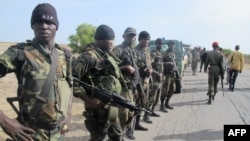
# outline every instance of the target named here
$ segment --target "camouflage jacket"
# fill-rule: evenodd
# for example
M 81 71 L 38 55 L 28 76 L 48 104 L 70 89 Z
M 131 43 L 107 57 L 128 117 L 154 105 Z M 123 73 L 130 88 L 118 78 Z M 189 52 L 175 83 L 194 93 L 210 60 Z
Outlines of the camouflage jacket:
M 119 66 L 128 65 L 130 65 L 134 67 L 135 68 L 137 68 L 137 66 L 135 67 L 136 64 L 134 64 L 135 62 L 135 54 L 132 48 L 131 48 L 124 43 L 122 43 L 122 44 L 115 47 L 112 51 L 113 54 L 121 60 L 121 63 L 120 61 Z M 124 81 L 125 79 L 126 83 L 129 83 L 135 78 L 129 74 L 125 73 L 127 72 L 122 72 L 122 73 L 124 77 Z
M 92 48 L 89 48 L 76 59 L 73 68 L 73 76 L 78 78 L 87 83 L 95 87 L 100 87 L 112 92 L 119 94 L 121 94 L 122 88 L 122 86 L 126 85 L 124 82 L 123 77 L 116 61 L 107 53 L 96 47 Z M 74 94 L 76 97 L 80 97 L 81 95 L 86 94 L 92 97 L 94 96 L 92 92 L 88 91 L 86 92 L 83 88 L 76 85 L 74 87 Z
M 44 49 L 43 47 L 34 40 L 33 41 L 25 44 L 24 47 L 24 55 L 25 61 L 23 65 L 22 71 L 22 75 L 24 82 L 22 86 L 23 88 L 23 106 L 24 114 L 28 115 L 33 107 L 37 101 L 36 97 L 41 93 L 44 83 L 47 78 L 50 68 L 51 60 L 48 53 Z M 46 103 L 44 103 L 38 116 L 40 118 L 36 120 L 55 121 L 62 117 L 67 116 L 68 109 L 68 105 L 71 101 L 70 97 L 72 93 L 71 94 L 72 78 L 70 61 L 71 60 L 67 61 L 64 49 L 55 44 L 54 49 L 56 49 L 57 55 L 57 65 L 56 70 L 54 76 L 54 81 L 50 91 L 49 92 Z M 17 68 L 18 64 L 17 63 L 18 50 L 17 46 L 10 46 L 5 52 L 0 55 L 0 77 L 4 77 L 8 73 L 15 72 L 21 68 Z
M 140 45 L 137 45 L 134 49 L 136 61 L 139 71 L 141 78 L 144 79 L 147 74 L 144 73 L 146 73 L 145 70 L 146 69 L 148 68 L 152 68 L 151 64 L 150 51 L 149 47 L 145 47 L 145 48 L 140 47 Z
M 156 49 L 152 51 L 151 52 L 151 53 L 150 57 L 151 55 L 151 60 L 153 69 L 160 73 L 162 73 L 163 69 L 163 53 L 160 51 Z
M 172 51 L 166 50 L 166 51 L 163 55 L 163 72 L 165 75 L 168 74 L 172 74 L 174 69 L 177 67 L 176 64 L 175 59 L 175 55 Z

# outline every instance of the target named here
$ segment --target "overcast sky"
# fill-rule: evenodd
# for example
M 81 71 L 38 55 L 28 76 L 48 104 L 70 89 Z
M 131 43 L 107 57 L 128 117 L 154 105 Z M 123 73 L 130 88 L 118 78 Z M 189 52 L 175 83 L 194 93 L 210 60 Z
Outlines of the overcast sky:
M 114 29 L 116 35 L 115 44 L 123 42 L 122 35 L 125 29 L 129 26 L 136 28 L 138 33 L 143 30 L 149 31 L 152 40 L 162 36 L 166 39 L 176 39 L 193 46 L 197 46 L 206 47 L 209 51 L 211 48 L 211 43 L 214 41 L 218 41 L 221 47 L 226 48 L 233 49 L 237 43 L 241 46 L 240 50 L 247 54 L 250 54 L 249 40 L 250 36 L 250 0 L 46 0 L 31 0 L 1 0 L 0 5 L 0 14 L 1 20 L 0 25 L 0 41 L 4 41 L 21 42 L 34 37 L 33 31 L 30 25 L 31 12 L 38 3 L 47 2 L 52 4 L 57 10 L 59 21 L 60 23 L 56 38 L 56 43 L 69 44 L 68 36 L 76 33 L 76 28 L 83 23 L 87 23 L 96 26 L 102 24 L 106 24 L 110 26 Z

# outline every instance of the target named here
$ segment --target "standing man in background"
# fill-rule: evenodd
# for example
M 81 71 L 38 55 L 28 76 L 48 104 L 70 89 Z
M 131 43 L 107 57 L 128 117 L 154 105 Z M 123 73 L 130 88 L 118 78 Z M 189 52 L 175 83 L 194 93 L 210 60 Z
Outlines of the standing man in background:
M 198 47 L 194 47 L 193 51 L 192 52 L 192 67 L 191 65 L 192 69 L 193 75 L 196 75 L 196 72 L 198 68 L 198 64 L 200 60 L 200 53 L 198 52 L 200 52 Z
M 207 48 L 203 48 L 203 49 L 200 54 L 200 72 L 201 72 L 206 59 L 207 54 L 206 49 Z
M 151 64 L 150 54 L 150 50 L 148 46 L 150 38 L 150 34 L 146 31 L 142 31 L 139 33 L 139 37 L 138 39 L 139 43 L 138 44 L 134 49 L 136 56 L 136 61 L 139 71 L 140 76 L 142 81 L 143 88 L 145 92 L 147 99 L 148 102 L 144 105 L 147 110 L 150 110 L 150 105 L 152 105 L 153 104 L 152 99 L 153 96 L 149 94 L 149 84 L 151 80 L 151 75 L 153 72 L 153 70 Z M 145 112 L 144 115 L 143 119 L 146 123 L 150 123 L 151 124 L 152 122 L 149 117 L 149 113 Z
M 142 101 L 143 97 L 145 97 L 144 91 L 143 90 L 141 84 L 139 73 L 137 68 L 137 64 L 135 62 L 135 54 L 132 47 L 135 42 L 137 33 L 136 31 L 137 30 L 132 27 L 127 27 L 129 28 L 126 28 L 123 35 L 123 39 L 124 39 L 123 43 L 117 46 L 112 50 L 112 54 L 117 57 L 120 61 L 119 66 L 124 77 L 124 79 L 128 87 L 129 91 L 129 93 L 126 98 L 134 103 L 135 103 L 136 100 L 137 102 Z M 140 115 L 136 115 L 136 117 L 132 117 L 133 113 L 127 109 L 125 109 L 121 111 L 120 116 L 122 128 L 128 138 L 133 140 L 135 139 L 134 134 L 134 128 L 136 128 L 136 130 L 147 131 L 148 129 L 142 126 L 139 121 L 140 121 Z M 139 94 L 138 97 L 134 90 L 137 90 Z M 131 122 L 129 123 L 126 122 L 130 119 L 128 118 L 132 118 Z M 138 82 L 139 83 L 134 83 L 134 82 Z M 140 103 L 136 103 L 137 105 Z
M 159 96 L 161 95 L 162 83 L 163 61 L 163 57 L 162 48 L 163 40 L 161 38 L 157 38 L 155 42 L 156 48 L 156 49 L 151 51 L 151 57 L 152 67 L 160 76 L 160 77 L 154 74 L 156 73 L 152 73 L 152 80 L 153 82 L 151 83 L 150 92 L 153 96 L 154 94 L 154 102 L 151 109 L 152 114 L 151 116 L 157 117 L 161 116 L 159 114 L 155 113 L 155 106 L 158 104 L 159 100 Z
M 169 102 L 174 93 L 175 85 L 175 81 L 177 72 L 175 71 L 178 71 L 177 68 L 176 64 L 175 59 L 174 49 L 176 44 L 174 41 L 170 40 L 167 44 L 168 44 L 168 48 L 164 54 L 163 55 L 163 71 L 164 79 L 162 88 L 161 101 L 160 110 L 163 112 L 167 112 L 167 109 L 175 109 L 171 106 L 170 106 Z M 165 101 L 165 105 L 164 103 Z
M 208 73 L 208 90 L 207 94 L 209 98 L 208 100 L 208 104 L 211 104 L 214 99 L 217 92 L 217 86 L 221 75 L 221 79 L 224 79 L 224 69 L 223 60 L 223 56 L 219 51 L 219 43 L 216 41 L 212 43 L 213 50 L 208 52 L 207 55 L 206 62 L 205 60 L 204 72 L 207 73 Z M 211 66 L 208 68 L 209 64 Z
M 243 69 L 244 65 L 244 57 L 243 53 L 242 53 L 239 51 L 240 47 L 241 46 L 237 45 L 235 47 L 235 51 L 231 53 L 229 57 L 228 56 L 229 72 L 229 90 L 234 91 L 236 79 L 237 79 L 238 73 L 241 73 Z
M 75 61 L 74 65 L 72 69 L 73 76 L 78 78 L 82 81 L 86 82 L 93 87 L 100 87 L 110 92 L 115 93 L 119 95 L 126 91 L 127 87 L 116 61 L 110 54 L 111 49 L 113 45 L 115 34 L 112 28 L 106 25 L 100 25 L 96 30 L 94 38 L 95 38 L 95 42 L 93 46 L 89 48 L 78 57 Z M 85 108 L 84 115 L 86 119 L 85 121 L 85 125 L 90 134 L 90 138 L 89 141 L 103 141 L 107 134 L 110 141 L 121 141 L 123 133 L 120 122 L 118 114 L 119 114 L 119 108 L 115 106 L 111 106 L 96 98 L 93 91 L 84 89 L 76 83 L 74 83 L 74 95 L 84 101 Z

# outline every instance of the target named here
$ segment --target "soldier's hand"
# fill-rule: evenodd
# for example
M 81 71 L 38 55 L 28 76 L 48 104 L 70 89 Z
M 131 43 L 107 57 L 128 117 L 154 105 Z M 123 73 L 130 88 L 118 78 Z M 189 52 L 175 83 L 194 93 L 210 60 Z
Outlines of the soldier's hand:
M 151 68 L 149 68 L 145 71 L 149 74 L 153 73 L 153 69 Z
M 85 102 L 86 106 L 93 109 L 99 108 L 103 106 L 104 106 L 102 102 L 99 100 L 95 98 L 90 98 L 89 100 Z
M 133 75 L 135 72 L 135 68 L 130 65 L 127 66 L 129 74 Z
M 23 141 L 33 141 L 33 140 L 30 135 L 30 134 L 34 134 L 36 132 L 33 129 L 26 127 L 19 123 L 17 119 L 11 119 L 7 117 L 5 117 L 4 122 L 2 126 L 2 128 L 6 134 L 7 134 L 12 138 L 15 140 L 21 139 Z

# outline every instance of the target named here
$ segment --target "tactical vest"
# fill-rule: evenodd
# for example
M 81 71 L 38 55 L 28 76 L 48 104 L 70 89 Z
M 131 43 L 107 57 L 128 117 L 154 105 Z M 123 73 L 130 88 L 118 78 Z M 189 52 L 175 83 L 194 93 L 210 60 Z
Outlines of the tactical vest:
M 24 114 L 29 115 L 31 110 L 34 106 L 37 101 L 36 97 L 40 94 L 42 88 L 47 77 L 48 72 L 50 68 L 49 64 L 42 64 L 47 61 L 45 59 L 38 50 L 40 50 L 33 46 L 31 42 L 26 43 L 20 43 L 12 47 L 17 48 L 17 61 L 16 59 L 17 67 L 15 73 L 18 80 L 18 92 L 21 92 L 23 96 L 23 104 Z M 70 87 L 72 85 L 69 79 L 68 68 L 70 64 L 70 60 L 71 54 L 69 50 L 62 48 L 55 44 L 55 48 L 57 53 L 57 59 L 56 76 L 51 89 L 50 93 L 47 98 L 47 102 L 42 106 L 42 108 L 37 110 L 44 112 L 39 118 L 43 119 L 52 120 L 57 120 L 57 118 L 66 116 L 68 111 L 69 98 L 71 94 Z M 56 103 L 56 108 L 54 107 Z M 52 75 L 55 76 L 55 74 Z
M 176 63 L 174 59 L 174 55 L 175 54 L 166 52 L 164 55 L 163 60 L 163 73 L 164 75 L 168 74 L 172 74 L 175 67 L 176 67 Z
M 158 51 L 159 50 L 154 50 L 151 54 L 151 59 L 153 60 L 152 65 L 153 69 L 157 71 L 158 72 L 162 73 L 162 67 L 163 57 L 162 52 Z
M 97 49 L 93 48 L 91 49 L 90 49 L 86 52 L 97 59 L 94 69 L 87 73 L 86 75 L 93 86 L 101 87 L 102 88 L 107 90 L 111 92 L 116 92 L 114 93 L 120 94 L 122 89 L 121 83 L 120 83 L 119 79 L 121 79 L 121 73 L 116 61 L 108 54 L 106 52 L 105 54 L 101 51 Z

